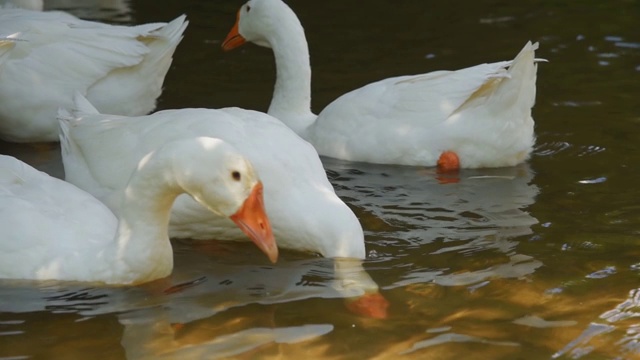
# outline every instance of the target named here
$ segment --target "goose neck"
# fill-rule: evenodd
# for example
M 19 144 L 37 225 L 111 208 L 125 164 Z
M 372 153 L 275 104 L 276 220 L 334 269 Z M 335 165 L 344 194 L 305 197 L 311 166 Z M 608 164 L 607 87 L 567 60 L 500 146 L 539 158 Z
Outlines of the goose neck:
M 279 119 L 300 134 L 316 119 L 311 110 L 311 70 L 308 47 L 303 28 L 299 26 L 283 26 L 273 37 L 270 42 L 274 52 L 276 67 L 276 79 L 273 96 L 269 109 L 269 114 Z
M 171 272 L 173 267 L 173 254 L 171 245 L 168 235 L 168 227 L 171 207 L 175 199 L 181 192 L 176 184 L 167 179 L 167 175 L 158 167 L 149 167 L 134 174 L 121 195 L 121 205 L 119 209 L 119 224 L 113 253 L 121 267 L 123 282 L 144 282 L 168 276 Z

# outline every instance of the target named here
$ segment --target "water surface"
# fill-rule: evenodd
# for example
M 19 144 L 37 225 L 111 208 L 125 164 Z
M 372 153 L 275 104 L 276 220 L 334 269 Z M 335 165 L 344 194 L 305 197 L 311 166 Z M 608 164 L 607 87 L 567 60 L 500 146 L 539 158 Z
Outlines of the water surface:
M 318 111 L 342 93 L 384 77 L 463 67 L 513 58 L 527 40 L 540 41 L 538 56 L 549 60 L 538 71 L 538 96 L 535 111 L 537 147 L 530 161 L 515 168 L 462 171 L 456 178 L 444 177 L 427 168 L 373 165 L 322 159 L 338 194 L 354 209 L 365 229 L 368 257 L 363 265 L 390 304 L 388 319 L 378 320 L 350 314 L 340 293 L 334 290 L 333 260 L 284 251 L 278 264 L 272 265 L 251 245 L 174 241 L 176 265 L 172 277 L 140 287 L 110 288 L 55 282 L 0 281 L 0 356 L 7 358 L 138 358 L 256 358 L 383 359 L 394 358 L 475 359 L 640 359 L 640 182 L 638 141 L 640 130 L 640 2 L 629 0 L 597 2 L 518 1 L 477 0 L 456 2 L 327 0 L 318 2 L 288 1 L 306 28 L 313 69 L 313 108 Z M 265 111 L 268 106 L 275 78 L 271 51 L 253 46 L 223 54 L 219 45 L 234 21 L 240 1 L 164 1 L 136 0 L 112 3 L 98 2 L 79 8 L 62 1 L 47 3 L 48 7 L 66 9 L 84 17 L 128 24 L 169 20 L 185 12 L 191 21 L 165 84 L 158 108 L 238 106 Z M 58 177 L 64 176 L 57 144 L 20 145 L 0 143 L 0 152 L 10 154 Z M 165 288 L 188 283 L 181 291 L 166 293 Z

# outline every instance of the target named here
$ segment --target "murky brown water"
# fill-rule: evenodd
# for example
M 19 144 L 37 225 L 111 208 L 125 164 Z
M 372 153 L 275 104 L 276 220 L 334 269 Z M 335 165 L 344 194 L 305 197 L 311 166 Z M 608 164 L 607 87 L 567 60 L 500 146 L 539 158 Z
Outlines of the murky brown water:
M 40 283 L 0 282 L 0 358 L 197 358 L 386 359 L 390 358 L 477 359 L 535 359 L 552 358 L 625 359 L 640 358 L 640 135 L 640 1 L 583 2 L 478 0 L 453 2 L 324 0 L 316 1 L 288 1 L 304 24 L 312 52 L 314 107 L 316 111 L 344 92 L 384 77 L 460 67 L 512 58 L 528 39 L 541 41 L 539 56 L 551 60 L 539 68 L 537 105 L 534 110 L 538 139 L 536 152 L 528 164 L 515 168 L 461 172 L 459 183 L 443 183 L 429 169 L 358 164 L 325 159 L 326 171 L 339 194 L 352 206 L 364 225 L 370 257 L 364 265 L 391 304 L 388 320 L 366 319 L 349 313 L 331 286 L 333 261 L 285 251 L 276 266 L 267 264 L 260 253 L 250 245 L 175 242 L 176 267 L 171 279 L 136 288 L 97 288 L 54 282 Z M 168 77 L 159 108 L 239 106 L 265 111 L 270 98 L 274 79 L 273 55 L 266 49 L 251 46 L 226 54 L 218 47 L 234 20 L 239 1 L 167 1 L 135 0 L 126 8 L 78 8 L 83 16 L 128 23 L 168 20 L 186 12 L 191 22 Z M 13 155 L 57 176 L 63 175 L 57 145 L 20 146 L 0 142 L 0 152 Z M 161 293 L 168 285 L 194 281 L 194 286 L 173 294 Z

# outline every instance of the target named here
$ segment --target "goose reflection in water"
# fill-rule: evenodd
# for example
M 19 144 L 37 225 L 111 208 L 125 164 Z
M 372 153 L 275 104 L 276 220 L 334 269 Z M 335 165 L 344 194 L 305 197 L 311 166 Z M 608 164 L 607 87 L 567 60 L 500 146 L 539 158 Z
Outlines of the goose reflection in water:
M 539 190 L 533 182 L 534 173 L 527 164 L 509 168 L 465 170 L 455 174 L 439 174 L 433 170 L 409 167 L 360 164 L 356 167 L 349 163 L 331 159 L 325 159 L 329 177 L 339 195 L 349 203 L 363 223 L 368 239 L 367 245 L 374 263 L 381 263 L 392 271 L 399 266 L 404 270 L 395 278 L 387 275 L 390 280 L 385 284 L 378 282 L 382 287 L 389 289 L 414 283 L 424 283 L 433 282 L 444 285 L 467 285 L 480 283 L 493 277 L 504 278 L 517 278 L 534 272 L 542 263 L 527 254 L 517 254 L 518 238 L 532 233 L 531 227 L 539 222 L 527 212 L 526 208 L 534 203 Z M 468 255 L 465 259 L 472 259 L 471 254 L 493 252 L 501 254 L 501 260 L 493 258 L 490 262 L 493 266 L 467 271 L 465 267 L 470 260 L 459 259 L 460 268 L 453 268 L 445 259 L 456 254 Z M 448 179 L 443 185 L 443 176 Z

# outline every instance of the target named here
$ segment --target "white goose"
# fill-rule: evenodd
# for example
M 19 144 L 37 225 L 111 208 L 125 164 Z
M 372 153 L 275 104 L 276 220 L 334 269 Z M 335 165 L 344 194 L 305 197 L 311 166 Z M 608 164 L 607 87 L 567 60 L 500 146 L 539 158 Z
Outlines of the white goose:
M 366 256 L 363 230 L 354 213 L 335 193 L 327 178 L 318 155 L 312 146 L 298 136 L 280 121 L 264 113 L 236 108 L 167 110 L 140 117 L 126 117 L 100 114 L 82 96 L 77 96 L 68 134 L 68 144 L 62 143 L 66 151 L 62 153 L 66 179 L 98 197 L 110 207 L 117 206 L 111 193 L 125 185 L 128 174 L 132 172 L 143 155 L 169 141 L 197 136 L 207 136 L 219 138 L 231 144 L 250 160 L 264 183 L 265 207 L 279 247 L 317 253 L 325 257 L 336 258 L 334 262 L 335 288 L 346 300 L 350 311 L 372 317 L 385 317 L 388 303 L 379 292 L 378 286 L 365 271 L 360 261 Z M 246 237 L 227 218 L 211 213 L 187 196 L 177 197 L 172 209 L 169 231 L 171 237 L 246 241 Z
M 367 85 L 342 96 L 330 104 L 317 116 L 310 111 L 310 83 L 311 75 L 308 47 L 303 28 L 293 11 L 280 0 L 250 0 L 240 8 L 236 23 L 224 41 L 223 48 L 228 51 L 248 41 L 273 49 L 278 73 L 273 96 L 268 113 L 283 121 L 301 136 L 311 142 L 321 155 L 353 161 L 390 164 L 433 166 L 439 162 L 445 168 L 467 168 L 511 166 L 527 160 L 534 144 L 534 123 L 531 113 L 535 97 L 536 66 L 534 56 L 537 44 L 527 43 L 514 60 L 476 66 L 456 71 L 438 71 L 419 75 L 390 78 Z
M 117 26 L 82 20 L 64 12 L 41 12 L 15 9 L 0 9 L 0 36 L 3 40 L 0 44 L 0 139 L 15 142 L 58 141 L 58 124 L 55 113 L 59 107 L 72 107 L 75 90 L 81 92 L 101 111 L 124 115 L 146 115 L 155 108 L 157 99 L 161 93 L 163 81 L 172 61 L 173 54 L 188 23 L 183 15 L 169 23 L 147 24 L 129 27 Z
M 82 96 L 77 96 L 68 134 L 69 150 L 62 153 L 66 180 L 94 195 L 113 208 L 114 202 L 110 193 L 125 186 L 128 178 L 144 155 L 171 140 L 201 136 L 216 137 L 230 143 L 251 161 L 265 185 L 265 204 L 279 247 L 318 253 L 326 257 L 365 258 L 364 234 L 358 219 L 345 203 L 338 198 L 327 178 L 318 155 L 312 146 L 298 136 L 280 121 L 263 113 L 236 108 L 167 110 L 140 117 L 128 117 L 100 114 Z M 221 240 L 242 240 L 246 239 L 231 221 L 208 211 L 187 196 L 181 196 L 176 201 L 172 210 L 169 232 L 172 238 L 216 239 Z
M 111 284 L 132 284 L 145 282 L 168 276 L 173 269 L 173 254 L 167 231 L 171 205 L 179 194 L 186 193 L 209 210 L 236 222 L 274 262 L 277 258 L 278 252 L 263 205 L 261 184 L 249 161 L 242 156 L 230 145 L 218 139 L 200 137 L 169 142 L 141 159 L 135 172 L 117 195 L 119 202 L 117 217 L 98 200 L 73 185 L 47 175 L 12 157 L 0 155 L 0 226 L 2 233 L 0 240 L 0 277 L 14 279 L 89 281 Z

